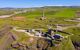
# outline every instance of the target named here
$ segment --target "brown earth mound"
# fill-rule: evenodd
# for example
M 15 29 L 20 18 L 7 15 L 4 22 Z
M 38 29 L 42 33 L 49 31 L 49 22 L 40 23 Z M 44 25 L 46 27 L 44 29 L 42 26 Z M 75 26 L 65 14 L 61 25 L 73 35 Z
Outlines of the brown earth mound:
M 15 16 L 17 17 L 12 17 L 12 20 L 17 20 L 21 21 L 25 20 L 25 17 L 23 16 Z

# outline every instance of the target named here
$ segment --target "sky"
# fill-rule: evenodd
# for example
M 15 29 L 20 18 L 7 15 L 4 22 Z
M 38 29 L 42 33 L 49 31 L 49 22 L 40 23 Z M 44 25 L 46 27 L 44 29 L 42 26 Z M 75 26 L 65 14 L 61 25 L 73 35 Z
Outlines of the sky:
M 80 6 L 80 0 L 0 0 L 0 8 L 6 7 L 10 7 L 21 8 L 25 8 L 32 7 L 36 7 L 49 6 Z

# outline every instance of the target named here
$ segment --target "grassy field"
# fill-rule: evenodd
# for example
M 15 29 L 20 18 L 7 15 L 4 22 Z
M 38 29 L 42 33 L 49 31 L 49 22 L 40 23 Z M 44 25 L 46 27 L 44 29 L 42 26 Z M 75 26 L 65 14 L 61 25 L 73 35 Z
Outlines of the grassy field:
M 45 10 L 44 8 L 44 13 L 46 17 L 51 18 L 62 18 L 60 17 L 65 18 L 71 18 L 75 17 L 76 13 L 76 11 L 75 10 L 71 8 L 67 8 L 59 9 L 55 11 L 55 9 L 52 9 L 50 10 L 46 8 Z M 19 14 L 16 16 L 24 16 L 28 18 L 32 18 L 41 17 L 42 15 L 42 10 L 40 8 L 39 10 L 31 11 L 28 12 L 23 14 Z
M 71 34 L 75 34 L 71 36 L 72 41 L 80 42 L 80 28 L 78 27 L 73 27 L 75 28 L 70 28 L 64 31 L 71 33 Z
M 75 50 L 75 49 L 72 43 L 70 38 L 69 38 L 65 40 L 64 39 L 60 46 L 56 47 L 53 47 L 53 50 Z M 66 45 L 66 43 L 67 43 L 67 44 Z
M 47 29 L 48 28 L 47 25 L 51 25 L 53 29 L 57 26 L 54 26 L 54 24 L 70 24 L 71 25 L 78 24 L 78 22 L 68 22 L 63 20 L 66 19 L 66 20 L 69 19 L 76 18 L 76 12 L 77 8 L 45 8 L 44 11 L 46 19 L 47 20 L 40 20 L 40 17 L 42 17 L 42 9 L 40 8 L 38 9 L 37 9 L 33 11 L 29 11 L 25 13 L 18 14 L 9 18 L 1 19 L 0 20 L 0 28 L 4 25 L 8 24 L 13 26 L 16 27 L 14 26 L 19 27 L 22 29 L 32 28 L 30 29 L 34 28 L 32 29 L 40 28 Z M 66 30 L 63 30 L 70 33 L 73 33 L 74 35 L 73 37 L 72 35 L 70 39 L 70 37 L 65 40 L 63 40 L 63 41 L 59 47 L 57 48 L 58 47 L 54 47 L 51 49 L 58 50 L 74 50 L 74 45 L 73 47 L 72 41 L 80 41 L 80 36 L 79 38 L 80 34 L 80 30 L 79 32 L 80 28 L 70 28 Z M 29 38 L 26 34 L 26 37 L 24 33 L 22 33 L 16 34 L 19 32 L 13 32 L 17 35 L 19 36 L 17 37 L 21 37 L 16 41 L 22 42 L 28 39 Z M 15 20 L 11 19 L 14 17 L 23 17 L 26 19 L 24 20 Z M 60 34 L 64 36 L 64 34 L 60 33 L 58 34 Z M 66 34 L 65 36 L 67 36 Z

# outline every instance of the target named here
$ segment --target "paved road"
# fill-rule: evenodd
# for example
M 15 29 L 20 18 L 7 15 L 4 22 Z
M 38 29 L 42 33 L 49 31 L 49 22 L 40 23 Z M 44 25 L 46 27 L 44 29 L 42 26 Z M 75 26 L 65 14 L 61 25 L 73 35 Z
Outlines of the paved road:
M 42 37 L 41 35 L 39 36 L 34 35 L 36 34 L 32 34 L 30 33 L 25 30 L 21 30 L 16 28 L 18 27 L 14 27 L 13 30 L 19 32 L 23 32 L 29 36 L 34 37 L 36 37 L 48 39 L 50 38 Z
M 54 29 L 61 30 L 62 31 L 67 29 L 70 28 L 76 27 L 80 27 L 80 23 L 76 24 L 78 25 L 71 26 L 63 27 L 59 26 L 56 28 Z
M 18 27 L 15 27 L 12 29 L 18 32 L 23 32 L 30 36 L 34 36 L 35 35 L 28 32 L 25 30 L 21 30 L 16 28 Z
M 40 38 L 50 39 L 50 38 L 43 37 L 40 35 L 40 36 L 36 36 L 37 35 L 31 34 L 32 33 L 26 32 L 26 30 L 20 30 L 20 29 L 17 29 L 17 27 L 14 27 L 13 30 L 18 32 L 23 32 L 26 33 L 28 36 L 31 36 L 31 37 L 39 37 Z M 68 35 L 62 38 L 67 38 L 72 35 Z M 73 34 L 72 34 L 73 35 Z
M 0 18 L 7 18 L 13 16 L 17 14 L 21 14 L 16 12 L 12 13 L 14 14 L 6 15 L 1 15 Z M 26 12 L 22 12 L 20 13 L 25 13 Z
M 13 16 L 15 14 L 10 14 L 12 15 L 4 15 L 0 16 L 0 18 L 5 18 Z

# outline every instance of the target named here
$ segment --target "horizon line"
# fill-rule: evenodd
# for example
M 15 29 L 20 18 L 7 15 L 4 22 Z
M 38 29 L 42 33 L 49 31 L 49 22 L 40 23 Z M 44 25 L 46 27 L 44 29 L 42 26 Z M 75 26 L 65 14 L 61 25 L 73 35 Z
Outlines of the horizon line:
M 30 8 L 41 7 L 54 6 L 52 7 L 57 6 L 59 7 L 62 6 L 69 7 L 67 6 L 71 7 L 70 6 L 76 7 L 80 7 L 80 5 L 48 5 L 46 6 L 38 6 L 26 7 L 10 7 L 4 6 L 6 7 L 0 7 L 1 8 Z

